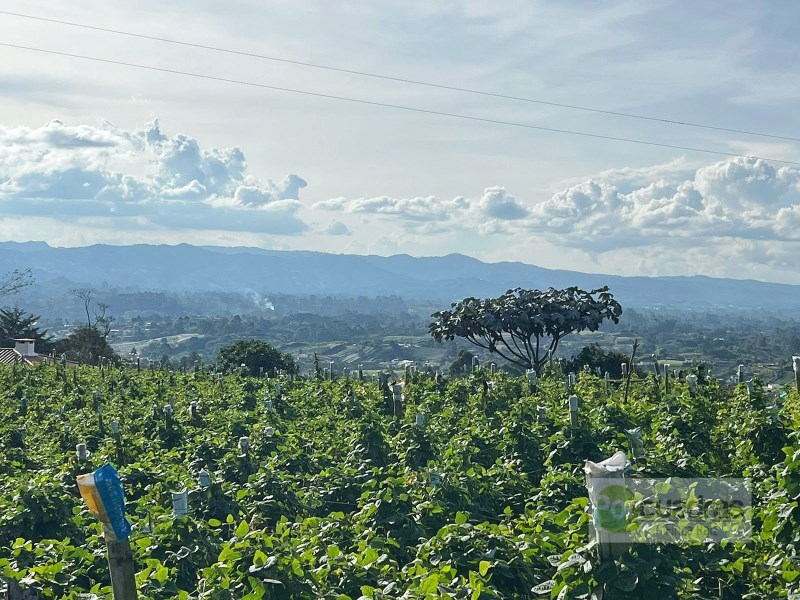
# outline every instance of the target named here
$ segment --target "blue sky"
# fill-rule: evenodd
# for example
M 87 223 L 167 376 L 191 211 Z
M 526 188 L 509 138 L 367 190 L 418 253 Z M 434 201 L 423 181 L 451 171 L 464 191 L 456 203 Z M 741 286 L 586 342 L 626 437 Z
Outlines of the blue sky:
M 800 283 L 800 166 L 722 157 L 403 112 L 0 48 L 0 239 L 44 240 L 54 245 L 105 243 L 197 243 L 357 253 L 432 255 L 460 252 L 490 261 L 519 260 L 548 267 L 626 274 L 702 274 Z M 299 60 L 506 94 L 800 138 L 799 40 L 792 27 L 800 18 L 797 2 L 560 2 L 451 0 L 436 2 L 279 1 L 82 3 L 0 0 L 0 9 Z M 432 110 L 800 162 L 800 143 L 650 122 L 440 90 L 217 53 L 0 15 L 4 42 Z

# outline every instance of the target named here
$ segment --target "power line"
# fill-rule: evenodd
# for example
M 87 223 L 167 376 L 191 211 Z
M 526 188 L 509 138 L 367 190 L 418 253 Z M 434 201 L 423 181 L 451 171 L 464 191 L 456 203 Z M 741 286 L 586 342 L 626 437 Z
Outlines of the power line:
M 515 96 L 480 90 L 380 74 L 320 64 L 202 44 L 119 30 L 62 20 L 8 11 L 0 10 L 0 14 L 120 35 L 241 56 L 354 75 L 477 95 L 549 106 L 567 109 L 682 126 L 755 136 L 787 141 L 800 142 L 800 138 L 780 135 L 663 118 L 631 113 L 601 109 L 592 107 L 547 101 L 528 97 Z
M 541 126 L 511 121 L 507 121 L 394 104 L 276 86 L 254 82 L 239 80 L 127 62 L 6 43 L 0 43 L 0 47 L 5 47 L 41 53 L 159 72 L 277 91 L 379 107 L 487 123 L 510 126 L 534 130 L 622 142 L 724 156 L 747 158 L 791 165 L 800 166 L 800 162 L 769 158 L 723 151 L 663 143 L 650 141 Z

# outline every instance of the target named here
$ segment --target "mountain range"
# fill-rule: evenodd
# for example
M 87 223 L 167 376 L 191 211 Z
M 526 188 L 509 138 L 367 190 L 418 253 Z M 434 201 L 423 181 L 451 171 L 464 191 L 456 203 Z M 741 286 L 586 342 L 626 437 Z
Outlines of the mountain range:
M 181 245 L 97 245 L 67 248 L 50 246 L 43 242 L 0 242 L 0 275 L 16 268 L 30 268 L 36 280 L 36 293 L 51 295 L 66 294 L 68 289 L 78 287 L 109 288 L 133 292 L 152 291 L 179 293 L 204 292 L 253 292 L 266 296 L 270 294 L 349 296 L 398 296 L 411 301 L 450 302 L 467 296 L 492 297 L 514 287 L 537 288 L 577 286 L 592 289 L 608 285 L 615 297 L 625 306 L 719 307 L 758 308 L 783 312 L 800 308 L 800 286 L 748 280 L 721 279 L 702 276 L 668 277 L 629 277 L 547 269 L 520 262 L 487 263 L 461 254 L 432 257 L 351 255 L 304 251 L 283 251 L 244 247 L 224 247 Z

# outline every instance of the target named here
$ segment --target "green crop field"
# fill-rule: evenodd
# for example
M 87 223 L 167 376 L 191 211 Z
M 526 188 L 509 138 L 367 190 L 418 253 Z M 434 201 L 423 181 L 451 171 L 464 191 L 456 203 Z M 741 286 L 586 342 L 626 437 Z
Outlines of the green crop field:
M 566 392 L 562 375 L 544 375 L 533 394 L 526 379 L 480 370 L 467 378 L 440 382 L 418 375 L 404 383 L 402 402 L 373 382 L 258 379 L 234 375 L 41 366 L 27 369 L 0 368 L 0 578 L 38 590 L 43 598 L 109 598 L 111 588 L 101 525 L 82 503 L 74 477 L 111 461 L 123 478 L 140 599 L 378 598 L 603 598 L 692 599 L 786 598 L 800 591 L 800 513 L 797 508 L 800 495 L 800 399 L 793 389 L 766 396 L 760 385 L 725 388 L 701 377 L 693 396 L 685 382 L 673 381 L 669 389 L 652 374 L 630 387 L 630 397 L 591 374 L 580 374 L 573 392 Z M 625 478 L 633 482 L 654 478 L 748 478 L 752 483 L 752 505 L 730 513 L 728 525 L 752 524 L 752 532 L 721 523 L 717 513 L 698 521 L 699 500 L 692 491 L 684 504 L 673 508 L 671 536 L 642 537 L 630 517 L 630 541 L 601 556 L 594 534 L 584 471 L 585 460 L 600 461 L 621 450 L 633 460 Z M 188 490 L 189 515 L 174 515 L 171 492 Z M 627 429 L 642 429 L 642 447 L 632 455 Z M 571 424 L 568 394 L 581 398 L 576 423 Z M 89 461 L 78 462 L 75 448 L 87 444 Z M 202 469 L 212 475 L 210 488 L 197 483 Z M 112 430 L 112 420 L 119 426 L 122 457 Z M 250 443 L 245 453 L 239 445 L 243 435 Z M 164 409 L 174 397 L 174 415 Z

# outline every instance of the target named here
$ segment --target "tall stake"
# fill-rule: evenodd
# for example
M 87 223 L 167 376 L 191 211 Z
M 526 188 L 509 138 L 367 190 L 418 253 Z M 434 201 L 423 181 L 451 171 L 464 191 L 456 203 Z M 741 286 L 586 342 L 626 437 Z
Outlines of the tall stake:
M 117 542 L 107 541 L 108 561 L 111 579 L 114 600 L 138 600 L 135 578 L 135 565 L 129 539 L 122 542 Z
M 635 339 L 632 350 L 631 358 L 629 363 L 630 367 L 627 375 L 624 396 L 624 402 L 627 403 L 630 385 L 631 376 L 634 370 L 634 362 L 636 351 L 638 347 L 638 339 Z
M 793 367 L 795 375 L 796 387 L 797 391 L 800 392 L 800 356 L 792 356 L 793 363 Z

